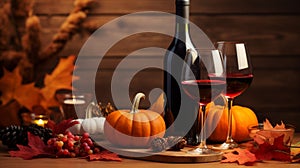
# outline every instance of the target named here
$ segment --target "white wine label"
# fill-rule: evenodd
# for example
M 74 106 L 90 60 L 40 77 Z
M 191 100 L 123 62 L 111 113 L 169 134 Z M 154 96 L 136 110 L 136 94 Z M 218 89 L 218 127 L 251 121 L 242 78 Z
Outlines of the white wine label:
M 192 57 L 192 62 L 194 63 L 196 60 L 198 56 L 198 55 L 197 51 L 196 51 L 192 49 L 188 49 L 188 50 L 190 53 Z
M 248 63 L 246 51 L 244 43 L 238 43 L 237 45 L 236 43 L 236 47 L 237 57 L 239 71 L 240 70 L 248 68 Z
M 218 75 L 222 75 L 223 73 L 223 66 L 220 54 L 221 53 L 217 50 L 212 50 L 211 53 L 212 51 L 213 61 L 214 61 L 215 73 Z

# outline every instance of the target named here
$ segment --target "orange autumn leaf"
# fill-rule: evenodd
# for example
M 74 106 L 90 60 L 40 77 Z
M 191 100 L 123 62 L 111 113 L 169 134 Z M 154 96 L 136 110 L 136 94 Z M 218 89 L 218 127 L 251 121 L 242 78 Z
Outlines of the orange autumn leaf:
M 72 80 L 76 80 L 79 78 L 77 77 L 72 75 L 75 66 L 74 65 L 75 56 L 73 55 L 66 58 L 61 58 L 58 64 L 54 70 L 50 75 L 46 75 L 44 81 L 44 83 L 45 87 L 41 89 L 42 94 L 46 102 L 49 103 L 53 104 L 53 100 L 55 96 L 55 92 L 59 89 L 72 89 L 71 82 L 72 84 Z
M 248 150 L 246 149 L 236 148 L 231 152 L 225 153 L 223 156 L 226 158 L 221 161 L 223 163 L 231 163 L 236 162 L 241 165 L 251 165 L 255 163 L 257 159 L 255 155 Z
M 0 91 L 2 92 L 1 99 L 2 102 L 4 106 L 5 105 L 9 102 L 13 100 L 15 100 L 22 105 L 29 109 L 30 109 L 35 105 L 39 104 L 41 97 L 41 95 L 38 88 L 35 88 L 34 83 L 24 84 L 22 84 L 22 78 L 19 71 L 19 67 L 17 67 L 11 72 L 7 71 L 9 70 L 4 69 L 4 74 L 2 78 L 0 80 Z

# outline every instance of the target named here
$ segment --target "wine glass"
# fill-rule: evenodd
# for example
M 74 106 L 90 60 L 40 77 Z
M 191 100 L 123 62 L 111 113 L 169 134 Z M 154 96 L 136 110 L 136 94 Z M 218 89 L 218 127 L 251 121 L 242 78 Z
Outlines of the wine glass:
M 184 91 L 190 98 L 199 103 L 200 108 L 199 113 L 201 114 L 200 121 L 201 126 L 200 141 L 200 145 L 196 148 L 188 152 L 190 153 L 199 154 L 213 154 L 220 153 L 213 150 L 207 147 L 206 142 L 207 135 L 204 126 L 205 120 L 205 116 L 206 108 L 207 104 L 213 101 L 222 94 L 226 87 L 222 57 L 220 55 L 219 51 L 215 49 L 197 49 L 193 50 L 188 48 L 183 67 L 182 76 L 182 86 Z M 223 103 L 226 104 L 226 99 Z
M 251 61 L 249 56 L 246 51 L 245 43 L 241 42 L 227 41 L 217 42 L 217 48 L 221 53 L 223 57 L 224 64 L 224 68 L 226 72 L 226 90 L 224 93 L 228 103 L 227 108 L 228 106 L 228 129 L 226 141 L 217 148 L 224 149 L 231 149 L 239 146 L 232 137 L 232 113 L 231 108 L 233 103 L 233 99 L 241 94 L 249 87 L 251 83 L 253 78 Z

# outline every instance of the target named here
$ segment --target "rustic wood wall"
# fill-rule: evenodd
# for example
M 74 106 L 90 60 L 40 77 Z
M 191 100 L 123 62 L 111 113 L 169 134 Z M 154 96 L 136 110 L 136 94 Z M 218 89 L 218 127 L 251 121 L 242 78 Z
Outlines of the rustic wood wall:
M 221 40 L 241 40 L 245 41 L 252 59 L 254 68 L 254 80 L 251 86 L 246 92 L 236 99 L 235 103 L 251 107 L 255 111 L 258 116 L 260 121 L 267 117 L 274 123 L 283 120 L 284 122 L 296 125 L 299 132 L 300 128 L 300 99 L 298 95 L 300 92 L 300 49 L 299 45 L 300 33 L 300 5 L 298 0 L 225 0 L 191 0 L 191 20 L 203 30 L 213 42 Z M 104 102 L 110 101 L 110 82 L 114 69 L 123 58 L 130 53 L 138 49 L 152 46 L 165 48 L 169 45 L 171 38 L 153 33 L 149 34 L 139 34 L 131 36 L 122 40 L 109 50 L 100 66 L 102 69 L 97 73 L 96 80 L 96 90 L 100 100 Z M 129 13 L 141 11 L 160 11 L 174 13 L 174 0 L 98 0 L 98 6 L 93 9 L 90 14 L 88 20 L 83 24 L 99 27 L 115 18 L 122 16 Z M 37 0 L 34 12 L 40 17 L 43 29 L 43 41 L 46 45 L 71 10 L 72 6 L 73 0 L 54 1 L 50 0 Z M 138 91 L 143 91 L 147 93 L 153 88 L 162 86 L 162 71 L 155 69 L 148 69 L 139 73 L 132 79 L 129 92 L 131 96 Z M 73 54 L 77 55 L 80 49 L 90 35 L 83 33 L 74 37 L 60 54 L 63 56 Z M 152 55 L 154 54 L 132 57 L 131 59 L 135 60 L 137 64 L 141 61 L 162 61 L 162 55 Z M 94 63 L 98 59 L 96 56 L 90 55 L 85 57 L 86 65 Z M 77 68 L 82 74 L 89 74 L 89 66 Z M 116 29 L 129 26 L 119 23 L 116 28 L 107 33 L 114 34 Z M 89 83 L 87 76 L 83 75 L 78 83 Z M 170 26 L 170 31 L 174 31 L 174 25 L 152 25 L 155 26 Z M 128 66 L 123 72 L 135 70 L 133 67 Z M 128 79 L 120 79 L 121 84 Z M 147 22 L 147 20 L 142 20 L 138 22 Z M 100 45 L 106 41 L 100 41 Z

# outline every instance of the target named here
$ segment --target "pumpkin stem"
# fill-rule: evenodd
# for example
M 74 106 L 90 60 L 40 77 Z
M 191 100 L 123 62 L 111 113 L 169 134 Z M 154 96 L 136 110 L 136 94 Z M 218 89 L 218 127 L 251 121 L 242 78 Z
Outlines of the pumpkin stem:
M 85 118 L 86 119 L 91 118 L 93 117 L 93 113 L 97 112 L 95 113 L 100 113 L 101 115 L 101 112 L 99 108 L 98 104 L 94 103 L 96 102 L 91 102 L 87 107 L 85 111 L 85 115 L 86 113 Z
M 145 94 L 143 93 L 137 93 L 134 98 L 132 106 L 130 113 L 136 113 L 140 110 L 138 110 L 140 101 L 141 98 L 145 98 Z

